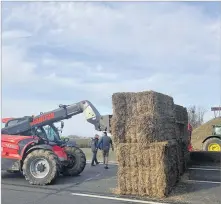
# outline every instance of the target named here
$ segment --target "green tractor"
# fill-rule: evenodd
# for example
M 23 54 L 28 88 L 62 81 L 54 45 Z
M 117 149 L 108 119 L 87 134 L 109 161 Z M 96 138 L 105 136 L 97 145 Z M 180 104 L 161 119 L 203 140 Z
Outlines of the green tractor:
M 221 150 L 221 125 L 213 125 L 212 131 L 212 135 L 207 137 L 206 138 L 203 142 L 203 150 L 206 151 L 216 151 L 220 152 Z

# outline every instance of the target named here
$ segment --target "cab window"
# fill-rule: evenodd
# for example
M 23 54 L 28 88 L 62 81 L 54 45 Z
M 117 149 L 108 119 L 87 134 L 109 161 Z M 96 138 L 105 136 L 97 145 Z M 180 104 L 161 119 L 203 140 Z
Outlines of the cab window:
M 18 123 L 18 119 L 14 120 L 10 120 L 7 124 L 6 122 L 6 127 L 9 126 L 10 126 L 14 125 Z
M 215 127 L 215 135 L 221 135 L 221 127 Z
M 48 125 L 47 125 L 43 127 L 46 133 L 47 137 L 48 140 L 51 141 L 55 141 L 57 136 L 57 134 L 54 130 L 53 128 L 52 128 Z
M 35 131 L 35 135 L 39 137 L 44 138 L 46 139 L 46 135 L 43 129 L 41 128 L 37 128 Z

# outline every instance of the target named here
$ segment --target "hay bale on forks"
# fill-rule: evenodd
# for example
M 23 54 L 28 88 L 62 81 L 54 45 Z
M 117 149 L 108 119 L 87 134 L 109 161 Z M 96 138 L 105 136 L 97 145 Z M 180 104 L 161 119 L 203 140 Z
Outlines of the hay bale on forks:
M 117 93 L 113 94 L 112 98 L 113 104 L 113 116 L 111 122 L 112 133 L 114 142 L 117 143 L 134 143 L 136 142 L 147 143 L 163 141 L 173 139 L 176 137 L 175 130 L 174 105 L 172 97 L 155 92 L 151 91 L 145 91 L 147 92 L 131 93 Z
M 142 92 L 137 92 L 139 93 L 130 92 L 114 93 L 112 96 L 113 112 L 113 116 L 118 117 L 116 118 L 126 119 L 131 116 L 134 115 L 139 115 L 145 113 L 153 114 L 154 115 L 169 116 L 173 116 L 174 105 L 173 98 L 169 96 L 157 92 L 151 91 L 146 91 Z

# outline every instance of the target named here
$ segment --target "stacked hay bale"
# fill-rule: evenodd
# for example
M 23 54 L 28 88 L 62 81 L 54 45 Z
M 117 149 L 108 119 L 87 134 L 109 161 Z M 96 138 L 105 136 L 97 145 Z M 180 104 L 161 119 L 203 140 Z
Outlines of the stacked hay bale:
M 187 128 L 188 130 L 188 116 L 187 109 L 179 105 L 175 105 L 174 112 L 176 123 L 176 136 L 178 143 L 180 147 L 180 153 L 179 151 L 180 161 L 180 175 L 182 175 L 186 169 L 188 160 L 189 160 L 189 154 L 188 150 L 189 138 Z
M 174 123 L 175 125 L 174 110 L 173 112 L 174 107 L 173 98 L 162 94 L 151 91 L 147 92 L 131 93 L 117 93 L 113 94 L 112 98 L 113 104 L 113 115 L 111 124 L 113 137 L 115 143 L 143 143 L 143 142 L 148 144 L 155 141 L 163 141 L 175 138 L 175 134 Z
M 118 171 L 118 192 L 121 194 L 126 194 L 142 196 L 159 197 L 167 196 L 180 177 L 180 167 L 181 143 L 179 143 L 180 133 L 177 133 L 176 128 L 176 119 L 174 109 L 175 106 L 172 97 L 159 93 L 151 91 L 146 92 L 132 93 L 116 93 L 112 95 L 113 109 L 113 116 L 111 122 L 111 129 L 117 157 L 117 160 L 119 164 Z

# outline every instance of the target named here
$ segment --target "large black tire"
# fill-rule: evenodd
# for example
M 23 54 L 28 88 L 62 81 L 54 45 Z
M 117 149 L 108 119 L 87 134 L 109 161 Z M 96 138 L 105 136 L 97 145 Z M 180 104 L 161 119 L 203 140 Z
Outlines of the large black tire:
M 68 176 L 76 176 L 80 174 L 84 169 L 86 165 L 86 157 L 84 153 L 80 148 L 76 147 L 65 147 L 65 151 L 70 158 L 73 158 L 73 164 L 70 165 L 64 168 L 63 175 Z
M 58 175 L 59 169 L 59 162 L 57 157 L 52 151 L 40 149 L 41 150 L 35 150 L 29 153 L 25 159 L 23 165 L 22 169 L 23 171 L 23 175 L 24 175 L 26 180 L 28 180 L 30 184 L 35 185 L 46 185 L 51 183 L 54 182 Z M 35 161 L 39 161 L 37 160 L 41 160 L 45 162 L 47 166 L 46 170 L 47 168 L 48 174 L 46 171 L 46 175 L 41 176 L 37 175 L 40 172 L 36 173 L 36 170 L 31 170 L 31 169 L 33 166 Z
M 217 151 L 221 151 L 221 140 L 217 138 L 210 138 L 206 140 L 203 144 L 203 151 Z M 214 150 L 212 150 L 212 146 L 211 149 L 210 146 L 214 145 L 213 146 L 214 146 Z

